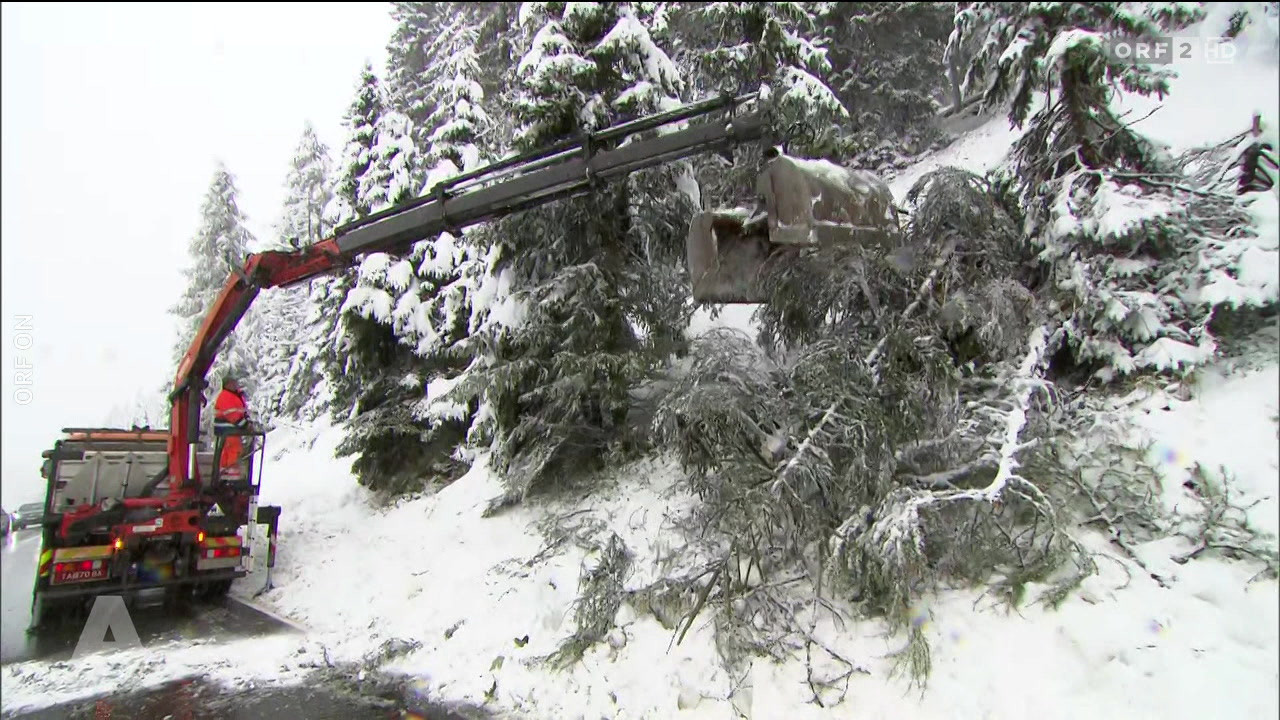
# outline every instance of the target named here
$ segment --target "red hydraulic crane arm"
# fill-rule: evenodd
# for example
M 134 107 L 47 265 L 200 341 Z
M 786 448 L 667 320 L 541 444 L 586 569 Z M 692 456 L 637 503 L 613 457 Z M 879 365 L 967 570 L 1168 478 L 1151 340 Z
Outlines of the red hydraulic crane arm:
M 199 417 L 206 377 L 219 348 L 243 317 L 261 289 L 290 285 L 326 274 L 344 265 L 346 260 L 334 239 L 328 239 L 295 252 L 269 251 L 250 255 L 243 269 L 232 275 L 217 296 L 179 365 L 171 401 L 170 433 L 168 446 L 170 477 L 179 479 L 179 483 L 171 483 L 171 490 L 176 490 L 189 479 L 198 477 L 195 460 L 195 445 L 199 435 Z
M 295 252 L 271 251 L 255 254 L 229 279 L 213 303 L 178 368 L 173 390 L 169 442 L 169 500 L 190 492 L 200 478 L 195 458 L 206 377 L 220 346 L 238 324 L 261 289 L 292 285 L 347 267 L 354 257 L 373 252 L 394 252 L 436 235 L 498 218 L 591 190 L 598 182 L 706 152 L 723 152 L 742 142 L 763 138 L 765 123 L 761 116 L 752 114 L 696 124 L 637 141 L 628 141 L 634 134 L 722 110 L 731 111 L 754 95 L 708 100 L 630 122 L 537 151 L 509 158 L 437 185 L 428 194 L 337 229 L 335 236 Z

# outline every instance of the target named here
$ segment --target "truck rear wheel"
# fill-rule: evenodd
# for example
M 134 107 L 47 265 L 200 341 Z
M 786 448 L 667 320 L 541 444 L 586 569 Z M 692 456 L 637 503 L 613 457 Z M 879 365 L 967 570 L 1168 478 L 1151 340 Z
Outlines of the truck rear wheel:
M 232 583 L 231 579 L 212 582 L 204 585 L 203 598 L 209 601 L 218 601 L 226 597 L 230 590 Z
M 217 602 L 226 596 L 231 588 L 232 580 L 221 580 L 202 583 L 197 584 L 194 588 L 193 593 L 194 597 L 200 601 L 205 602 Z
M 189 609 L 193 594 L 193 589 L 191 585 L 185 584 L 178 584 L 167 587 L 164 592 L 164 606 L 167 610 L 174 611 L 184 611 Z
M 51 598 L 43 597 L 33 601 L 31 623 L 31 630 L 47 630 L 54 629 L 77 620 L 85 613 L 85 600 L 81 598 Z

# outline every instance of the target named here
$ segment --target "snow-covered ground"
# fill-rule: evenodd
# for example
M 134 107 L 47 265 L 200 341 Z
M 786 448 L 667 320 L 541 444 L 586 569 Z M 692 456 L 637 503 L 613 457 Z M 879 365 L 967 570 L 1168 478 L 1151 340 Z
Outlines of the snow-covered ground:
M 1146 564 L 1173 587 L 1164 589 L 1098 535 L 1082 535 L 1091 550 L 1112 557 L 1057 611 L 1027 606 L 1012 615 L 995 601 L 972 592 L 947 592 L 919 611 L 934 649 L 932 679 L 923 696 L 890 673 L 889 655 L 904 643 L 873 622 L 837 627 L 824 617 L 815 632 L 825 643 L 866 670 L 852 675 L 846 702 L 827 711 L 811 704 L 804 663 L 756 661 L 745 677 L 731 677 L 717 665 L 711 630 L 703 619 L 677 647 L 671 630 L 626 603 L 618 610 L 619 629 L 562 673 L 536 664 L 572 632 L 572 606 L 585 553 L 577 549 L 530 563 L 543 546 L 532 507 L 482 518 L 486 501 L 498 489 L 481 469 L 438 494 L 381 513 L 364 509 L 339 464 L 324 459 L 337 437 L 328 428 L 311 454 L 290 453 L 273 467 L 278 497 L 292 513 L 280 558 L 279 588 L 264 598 L 272 608 L 307 625 L 335 658 L 357 658 L 389 637 L 419 641 L 422 647 L 387 667 L 419 678 L 424 693 L 482 704 L 490 691 L 495 707 L 528 711 L 533 717 L 582 718 L 784 718 L 1024 718 L 1126 717 L 1133 718 L 1275 717 L 1280 711 L 1278 650 L 1280 646 L 1280 594 L 1275 580 L 1249 582 L 1257 567 L 1205 556 L 1181 566 L 1169 558 L 1191 548 L 1184 540 L 1164 540 L 1136 548 Z M 1229 469 L 1233 488 L 1246 503 L 1258 500 L 1251 517 L 1265 529 L 1275 530 L 1280 479 L 1277 427 L 1280 368 L 1274 363 L 1239 374 L 1210 373 L 1187 402 L 1159 393 L 1134 402 L 1127 414 L 1134 432 L 1155 441 L 1149 458 L 1165 477 L 1165 497 L 1177 502 L 1192 462 Z M 558 510 L 600 520 L 620 536 L 635 558 L 624 588 L 639 588 L 691 561 L 663 543 L 692 500 L 676 488 L 674 467 L 654 461 L 617 473 L 615 489 L 566 503 Z
M 361 661 L 391 640 L 410 641 L 411 649 L 382 664 L 383 671 L 408 675 L 422 692 L 440 700 L 487 704 L 503 716 L 546 718 L 1029 718 L 1259 718 L 1280 716 L 1280 584 L 1255 577 L 1257 566 L 1208 553 L 1182 565 L 1170 558 L 1192 548 L 1187 540 L 1167 539 L 1134 547 L 1145 564 L 1171 586 L 1164 588 L 1103 537 L 1083 532 L 1081 541 L 1107 559 L 1057 611 L 1029 605 L 1014 612 L 975 592 L 943 592 L 916 612 L 933 649 L 931 682 L 923 693 L 892 673 L 890 655 L 905 643 L 873 621 L 837 626 L 823 615 L 814 632 L 828 647 L 857 663 L 844 702 L 826 710 L 813 704 L 803 656 L 786 663 L 756 660 L 742 677 L 721 669 L 707 613 L 698 618 L 680 645 L 654 614 L 625 602 L 614 617 L 617 628 L 564 671 L 539 662 L 572 634 L 579 582 L 612 531 L 631 555 L 622 590 L 636 590 L 695 567 L 701 555 L 675 529 L 694 507 L 672 462 L 656 458 L 612 473 L 604 491 L 560 497 L 549 506 L 519 506 L 486 518 L 485 510 L 499 483 L 482 465 L 436 494 L 377 509 L 349 473 L 350 460 L 332 457 L 342 430 L 323 424 L 273 433 L 262 502 L 284 506 L 275 588 L 253 601 L 299 624 L 305 632 L 237 642 L 189 644 L 92 656 L 69 663 L 27 662 L 0 670 L 0 697 L 6 712 L 198 674 L 233 685 L 298 682 L 314 669 Z M 1219 365 L 1199 374 L 1188 401 L 1162 393 L 1135 399 L 1122 415 L 1135 434 L 1152 442 L 1148 460 L 1164 480 L 1162 497 L 1171 510 L 1190 499 L 1182 484 L 1194 463 L 1226 471 L 1221 475 L 1258 529 L 1280 531 L 1280 453 L 1277 449 L 1280 377 L 1274 334 L 1250 367 Z M 1235 67 L 1230 82 L 1202 68 L 1185 68 L 1164 108 L 1142 127 L 1176 148 L 1221 140 L 1244 130 L 1255 107 L 1277 120 L 1277 65 L 1269 60 Z M 948 164 L 981 171 L 996 165 L 1018 134 L 1003 116 L 981 122 L 951 146 L 891 179 L 898 200 L 924 172 Z M 547 544 L 538 523 L 551 512 L 578 529 L 577 538 L 542 553 Z M 749 327 L 751 307 L 735 307 L 716 320 L 696 318 L 695 331 L 717 324 Z M 816 671 L 838 675 L 843 669 L 814 655 Z M 251 595 L 262 579 L 257 576 L 235 592 Z
M 538 559 L 545 542 L 536 525 L 546 507 L 520 507 L 485 518 L 486 503 L 499 489 L 482 467 L 434 495 L 375 510 L 347 471 L 348 461 L 331 457 L 340 429 L 323 427 L 274 433 L 263 500 L 286 508 L 273 589 L 256 602 L 299 623 L 306 632 L 238 642 L 185 645 L 91 656 L 71 663 L 25 663 L 6 666 L 0 676 L 5 711 L 201 673 L 231 685 L 298 682 L 314 668 L 359 662 L 390 639 L 418 644 L 382 669 L 411 675 L 422 693 L 438 699 L 490 705 L 495 710 L 548 718 L 902 718 L 1126 717 L 1133 718 L 1275 717 L 1280 711 L 1280 588 L 1274 580 L 1251 581 L 1257 567 L 1207 554 L 1180 566 L 1169 558 L 1191 548 L 1185 540 L 1163 540 L 1136 548 L 1150 569 L 1170 579 L 1163 589 L 1102 537 L 1083 535 L 1092 550 L 1110 557 L 1057 612 L 1030 605 L 1011 613 L 990 597 L 947 591 L 918 611 L 933 648 L 931 681 L 923 694 L 892 673 L 888 655 L 904 644 L 873 621 L 836 627 L 824 616 L 814 633 L 834 650 L 859 664 L 844 703 L 825 710 L 809 703 L 804 660 L 778 664 L 758 659 L 743 677 L 732 677 L 717 664 L 712 629 L 702 617 L 679 646 L 655 616 L 624 602 L 615 618 L 619 626 L 572 667 L 559 672 L 537 662 L 573 632 L 573 605 L 582 571 L 597 558 L 572 541 Z M 1187 402 L 1161 393 L 1134 402 L 1126 412 L 1133 430 L 1154 441 L 1149 459 L 1167 478 L 1165 497 L 1177 502 L 1186 470 L 1194 462 L 1227 469 L 1235 493 L 1255 505 L 1251 519 L 1275 531 L 1280 478 L 1277 427 L 1280 368 L 1272 361 L 1242 373 L 1208 373 Z M 636 589 L 694 566 L 697 552 L 677 546 L 675 527 L 693 504 L 669 463 L 651 460 L 614 473 L 609 491 L 561 498 L 550 510 L 571 517 L 587 542 L 616 533 L 633 557 L 623 590 Z M 258 588 L 259 576 L 240 590 L 247 595 Z M 835 664 L 818 662 L 820 670 L 837 674 Z

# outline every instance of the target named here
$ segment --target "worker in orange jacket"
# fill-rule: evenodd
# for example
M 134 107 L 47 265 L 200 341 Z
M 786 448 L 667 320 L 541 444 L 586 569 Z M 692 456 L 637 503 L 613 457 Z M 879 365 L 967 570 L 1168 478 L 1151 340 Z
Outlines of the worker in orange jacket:
M 241 428 L 248 424 L 249 418 L 246 399 L 235 377 L 228 376 L 224 379 L 222 389 L 215 401 L 215 432 L 220 428 Z M 242 437 L 238 435 L 225 435 L 219 463 L 221 477 L 239 478 L 241 474 L 238 464 L 243 447 Z

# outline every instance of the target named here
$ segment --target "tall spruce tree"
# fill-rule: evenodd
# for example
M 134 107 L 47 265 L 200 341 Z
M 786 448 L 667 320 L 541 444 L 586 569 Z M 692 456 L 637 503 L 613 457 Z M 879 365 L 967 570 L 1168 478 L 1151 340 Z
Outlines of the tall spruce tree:
M 363 485 L 396 493 L 417 490 L 434 477 L 452 477 L 451 454 L 457 438 L 436 438 L 430 424 L 414 414 L 426 392 L 433 371 L 398 334 L 396 318 L 397 299 L 410 294 L 418 284 L 414 263 L 424 255 L 424 243 L 418 243 L 411 253 L 395 256 L 380 251 L 363 258 L 341 305 L 341 317 L 336 340 L 342 371 L 335 384 L 337 406 L 347 421 L 347 435 L 337 449 L 340 456 L 354 456 L 353 471 Z M 404 98 L 378 88 L 375 95 L 381 112 L 372 122 L 369 165 L 355 186 L 357 206 L 375 212 L 413 197 L 422 183 L 422 169 L 415 140 L 416 130 L 409 115 L 394 108 L 411 105 L 420 109 L 425 97 Z M 402 67 L 391 70 L 402 84 L 400 92 L 427 90 L 426 77 L 411 78 Z M 431 65 L 431 55 L 416 52 L 410 56 Z
M 343 420 L 354 405 L 355 388 L 345 380 L 346 351 L 342 333 L 342 309 L 357 272 L 353 269 L 327 277 L 317 278 L 310 283 L 303 333 L 305 341 L 299 344 L 296 361 L 292 366 L 284 389 L 281 404 L 287 414 L 314 417 L 326 411 Z M 369 215 L 372 211 L 361 190 L 365 176 L 371 171 L 375 159 L 376 129 L 383 110 L 380 83 L 371 66 L 366 63 L 356 84 L 355 96 L 344 117 L 348 135 L 331 186 L 330 200 L 321 213 L 327 228 L 333 228 Z
M 399 2 L 392 4 L 391 16 L 396 25 L 387 47 L 387 84 L 393 110 L 402 114 L 416 127 L 422 126 L 435 108 L 426 98 L 431 89 L 426 75 L 435 59 L 432 48 L 448 18 L 459 11 L 459 5 L 453 3 Z
M 469 364 L 471 352 L 460 345 L 468 337 L 471 295 L 484 274 L 469 239 L 448 233 L 418 243 L 403 257 L 377 253 L 363 261 L 359 278 L 345 305 L 354 364 L 347 374 L 365 389 L 351 419 L 350 432 L 339 451 L 360 456 L 354 467 L 365 484 L 395 491 L 413 490 L 432 479 L 450 480 L 464 467 L 463 454 L 453 452 L 462 444 L 476 405 L 474 399 L 457 400 L 452 390 Z M 424 47 L 391 53 L 391 107 L 413 107 L 419 122 L 392 110 L 379 123 L 378 158 L 363 187 L 375 210 L 383 203 L 404 201 L 412 190 L 427 191 L 438 182 L 479 165 L 478 137 L 488 123 L 477 48 L 480 24 L 498 5 L 491 3 L 432 15 L 439 23 Z M 411 26 L 424 21 L 424 14 L 404 14 L 398 38 L 412 37 Z M 423 66 L 416 74 L 400 63 L 415 62 Z
M 423 176 L 413 123 L 409 116 L 396 110 L 389 110 L 380 117 L 376 129 L 376 138 L 373 150 L 374 158 L 371 169 L 362 179 L 361 193 L 374 213 L 416 197 Z
M 500 118 L 498 102 L 504 92 L 511 87 L 511 68 L 517 40 L 512 27 L 519 2 L 479 2 L 471 3 L 395 3 L 392 12 L 397 27 L 388 46 L 388 89 L 391 107 L 408 118 L 418 156 L 429 154 L 434 144 L 430 137 L 440 126 L 432 117 L 441 113 L 453 113 L 455 109 L 442 104 L 440 81 L 450 82 L 452 76 L 442 71 L 441 62 L 453 67 L 464 60 L 452 56 L 455 50 L 462 49 L 472 57 L 467 61 L 475 66 L 470 78 L 482 86 L 477 96 L 489 105 L 483 109 Z
M 184 356 L 218 294 L 235 271 L 241 268 L 255 239 L 245 225 L 245 216 L 239 207 L 235 179 L 223 163 L 219 163 L 204 199 L 200 227 L 189 243 L 190 264 L 184 271 L 187 285 L 180 299 L 170 310 L 178 319 L 178 339 L 174 348 L 175 363 Z M 243 334 L 233 333 L 223 342 L 209 374 L 211 388 L 220 386 L 222 378 L 229 372 L 235 373 L 251 391 L 259 378 L 251 347 L 242 341 Z
M 483 236 L 491 273 L 502 287 L 496 298 L 487 298 L 475 308 L 486 344 L 485 367 L 472 374 L 471 389 L 479 394 L 483 436 L 493 439 L 493 461 L 509 484 L 509 499 L 517 499 L 547 478 L 592 467 L 625 439 L 630 390 L 658 360 L 675 349 L 689 317 L 680 268 L 684 224 L 693 209 L 687 196 L 670 194 L 680 167 L 669 166 L 601 185 L 590 195 L 534 210 L 498 223 Z M 520 85 L 514 99 L 517 149 L 531 149 L 675 104 L 682 88 L 681 74 L 647 29 L 660 5 L 640 3 L 585 4 L 529 3 L 521 7 L 520 22 L 529 45 L 516 70 Z
M 286 181 L 286 195 L 283 212 L 278 228 L 278 235 L 281 245 L 295 249 L 308 246 L 328 236 L 334 227 L 330 218 L 326 217 L 325 211 L 334 195 L 332 179 L 333 163 L 327 146 L 319 140 L 311 124 L 307 123 L 290 164 L 290 168 Z
M 254 405 L 263 420 L 270 425 L 277 417 L 293 415 L 300 409 L 302 398 L 286 396 L 290 379 L 294 374 L 317 373 L 317 368 L 299 366 L 313 359 L 303 351 L 305 336 L 300 332 L 306 325 L 310 289 L 308 285 L 272 289 L 259 296 L 247 319 L 254 338 L 262 381 L 253 396 Z M 296 250 L 313 244 L 331 235 L 333 224 L 324 213 L 333 196 L 331 160 L 327 147 L 319 140 L 311 124 L 307 123 L 295 151 L 286 180 L 286 194 L 280 219 L 277 224 L 275 243 L 277 249 Z
M 396 334 L 418 357 L 427 381 L 425 397 L 420 393 L 413 413 L 435 446 L 459 449 L 459 460 L 467 455 L 461 448 L 476 408 L 475 398 L 452 391 L 459 385 L 465 386 L 463 375 L 471 367 L 475 350 L 469 336 L 473 297 L 484 275 L 478 248 L 470 237 L 476 229 L 469 229 L 456 236 L 448 232 L 416 244 L 409 260 L 416 273 L 396 299 L 391 316 Z M 478 78 L 483 74 L 479 64 L 478 30 L 470 13 L 456 12 L 431 49 L 434 60 L 426 78 L 429 105 L 436 108 L 424 130 L 429 151 L 424 160 L 427 175 L 421 192 L 428 193 L 438 183 L 478 167 L 481 161 L 480 135 L 489 129 L 490 120 L 484 109 L 485 95 Z M 442 457 L 436 467 L 452 471 L 462 464 L 449 465 Z

